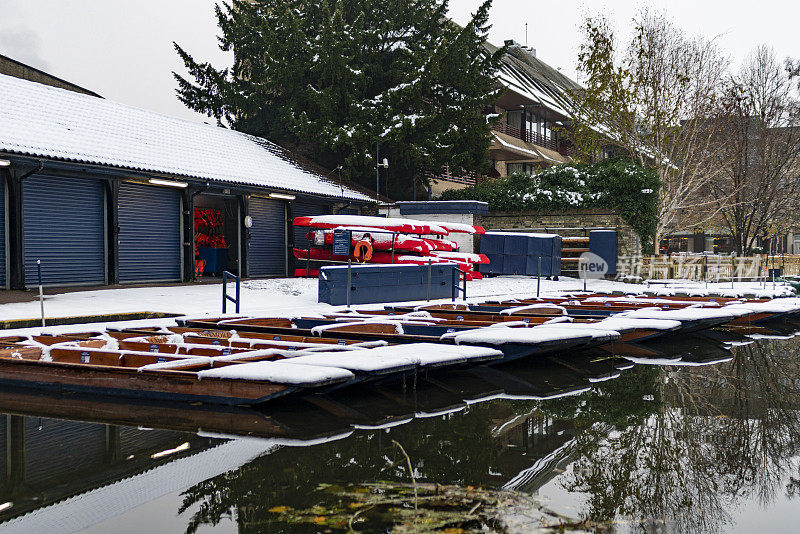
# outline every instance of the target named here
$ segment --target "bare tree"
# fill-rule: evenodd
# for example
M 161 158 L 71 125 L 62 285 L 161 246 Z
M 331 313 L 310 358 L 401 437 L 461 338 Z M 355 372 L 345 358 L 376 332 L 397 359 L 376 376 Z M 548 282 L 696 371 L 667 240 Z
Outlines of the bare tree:
M 584 42 L 579 53 L 579 68 L 586 88 L 573 95 L 576 139 L 576 147 L 592 150 L 603 144 L 616 146 L 643 165 L 654 168 L 662 183 L 659 195 L 659 219 L 655 236 L 656 245 L 665 233 L 686 222 L 686 214 L 707 213 L 701 209 L 710 203 L 700 193 L 713 176 L 712 134 L 702 120 L 712 115 L 716 107 L 721 84 L 729 64 L 712 40 L 687 35 L 663 14 L 643 9 L 634 22 L 634 36 L 621 53 L 617 53 L 613 31 L 605 19 L 587 18 L 584 23 Z
M 718 116 L 714 121 L 716 166 L 719 170 L 710 181 L 713 201 L 725 225 L 733 238 L 734 248 L 743 254 L 754 247 L 758 238 L 785 231 L 796 222 L 795 209 L 800 196 L 800 104 L 789 60 L 784 64 L 778 61 L 772 49 L 764 45 L 755 49 L 748 58 L 739 73 L 727 79 Z

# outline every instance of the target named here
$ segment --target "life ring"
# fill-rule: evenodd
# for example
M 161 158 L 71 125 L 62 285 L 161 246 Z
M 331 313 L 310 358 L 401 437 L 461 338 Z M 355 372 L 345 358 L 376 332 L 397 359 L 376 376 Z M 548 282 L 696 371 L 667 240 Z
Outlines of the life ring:
M 372 244 L 369 240 L 362 239 L 356 243 L 354 247 L 353 254 L 355 258 L 363 262 L 367 262 L 371 259 L 373 254 L 373 249 Z

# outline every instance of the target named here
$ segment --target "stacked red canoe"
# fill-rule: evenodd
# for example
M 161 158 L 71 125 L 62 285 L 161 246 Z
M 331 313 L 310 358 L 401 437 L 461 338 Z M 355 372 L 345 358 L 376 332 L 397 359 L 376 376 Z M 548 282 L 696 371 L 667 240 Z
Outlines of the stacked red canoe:
M 308 228 L 307 238 L 310 244 L 306 249 L 293 248 L 294 256 L 299 260 L 312 260 L 317 264 L 326 262 L 347 261 L 348 256 L 333 255 L 334 230 L 346 230 L 351 232 L 350 258 L 353 262 L 376 264 L 409 264 L 424 265 L 430 263 L 455 263 L 467 273 L 467 279 L 478 279 L 482 276 L 474 269 L 475 265 L 489 261 L 485 255 L 459 252 L 457 243 L 444 237 L 452 233 L 482 234 L 486 231 L 481 227 L 459 223 L 433 222 L 405 219 L 347 215 L 321 215 L 323 216 L 298 217 L 293 220 L 294 227 Z M 294 276 L 318 276 L 318 269 L 297 268 Z M 369 242 L 370 254 L 365 254 L 365 248 L 362 242 Z

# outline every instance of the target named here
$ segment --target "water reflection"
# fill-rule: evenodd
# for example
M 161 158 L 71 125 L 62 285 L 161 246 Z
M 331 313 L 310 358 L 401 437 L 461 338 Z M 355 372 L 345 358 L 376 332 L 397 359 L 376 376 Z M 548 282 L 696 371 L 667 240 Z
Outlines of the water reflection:
M 78 503 L 87 496 L 100 500 L 114 489 L 118 498 L 147 487 L 146 499 L 181 491 L 180 513 L 188 533 L 233 517 L 240 532 L 307 531 L 304 527 L 279 522 L 275 507 L 309 508 L 328 498 L 316 490 L 319 483 L 342 484 L 386 480 L 409 481 L 409 472 L 392 441 L 401 443 L 412 461 L 415 476 L 421 481 L 515 489 L 553 500 L 553 506 L 572 504 L 571 514 L 592 520 L 617 522 L 616 530 L 687 532 L 731 531 L 741 503 L 754 501 L 764 506 L 800 495 L 800 476 L 797 472 L 800 438 L 800 361 L 797 338 L 735 346 L 732 354 L 720 341 L 743 342 L 741 335 L 714 333 L 646 347 L 619 347 L 616 354 L 561 355 L 530 364 L 458 371 L 272 405 L 264 411 L 125 404 L 74 397 L 44 397 L 26 392 L 3 393 L 0 399 L 4 475 L 0 501 L 12 504 L 0 512 L 0 532 L 41 530 L 59 524 L 59 531 L 80 530 L 125 510 L 88 514 Z M 147 501 L 128 498 L 128 509 Z

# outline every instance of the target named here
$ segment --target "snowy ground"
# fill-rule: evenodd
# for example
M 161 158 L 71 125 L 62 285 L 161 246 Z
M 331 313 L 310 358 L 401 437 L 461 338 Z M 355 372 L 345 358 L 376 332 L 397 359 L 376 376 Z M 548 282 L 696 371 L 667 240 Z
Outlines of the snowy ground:
M 194 316 L 212 315 L 219 316 L 221 311 L 221 284 L 188 285 L 116 289 L 70 292 L 46 297 L 45 310 L 46 317 L 58 317 L 151 311 Z M 317 279 L 285 278 L 247 281 L 242 284 L 242 315 L 262 315 L 290 316 L 330 310 L 335 307 L 317 302 Z M 647 286 L 602 280 L 589 280 L 587 288 L 592 291 L 622 291 L 639 293 L 644 290 L 668 296 L 677 292 L 699 295 L 714 294 L 725 296 L 737 296 L 747 293 L 767 297 L 787 292 L 786 288 L 778 283 L 773 291 L 773 283 L 764 284 L 749 282 L 735 283 L 732 290 L 731 284 L 708 284 L 693 282 L 680 282 Z M 468 282 L 469 300 L 490 297 L 536 296 L 537 284 L 536 278 L 521 276 L 504 276 Z M 39 301 L 0 305 L 0 319 L 28 319 L 40 317 Z M 563 277 L 558 281 L 541 280 L 541 294 L 583 290 L 583 281 Z M 47 327 L 46 331 L 75 330 L 75 326 Z M 145 320 L 146 324 L 163 323 L 174 324 L 171 319 L 157 320 Z M 92 325 L 81 325 L 81 329 L 90 329 Z M 13 334 L 9 329 L 4 335 Z

